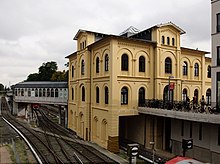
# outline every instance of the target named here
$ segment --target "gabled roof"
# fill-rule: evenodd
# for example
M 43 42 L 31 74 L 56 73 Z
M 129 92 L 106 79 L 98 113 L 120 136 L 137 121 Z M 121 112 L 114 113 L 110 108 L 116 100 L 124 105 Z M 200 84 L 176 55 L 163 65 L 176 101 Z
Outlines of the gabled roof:
M 153 27 L 158 27 L 158 28 L 166 26 L 172 26 L 177 29 L 180 33 L 181 34 L 185 34 L 186 32 L 182 29 L 170 21 L 171 22 L 160 24 L 159 24 Z
M 79 29 L 75 36 L 74 36 L 73 40 L 77 40 L 80 34 L 83 33 L 87 33 L 85 32 L 92 33 L 106 36 L 107 34 L 97 32 L 86 30 Z

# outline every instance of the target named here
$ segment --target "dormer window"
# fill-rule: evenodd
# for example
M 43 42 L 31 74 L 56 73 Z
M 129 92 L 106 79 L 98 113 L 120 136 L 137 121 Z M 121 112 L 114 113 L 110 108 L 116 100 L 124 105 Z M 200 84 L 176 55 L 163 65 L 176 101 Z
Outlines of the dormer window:
M 172 38 L 172 46 L 175 46 L 175 40 L 176 39 Z
M 167 37 L 167 45 L 170 45 L 170 39 L 171 38 Z
M 162 36 L 162 44 L 165 44 L 165 38 L 166 37 Z

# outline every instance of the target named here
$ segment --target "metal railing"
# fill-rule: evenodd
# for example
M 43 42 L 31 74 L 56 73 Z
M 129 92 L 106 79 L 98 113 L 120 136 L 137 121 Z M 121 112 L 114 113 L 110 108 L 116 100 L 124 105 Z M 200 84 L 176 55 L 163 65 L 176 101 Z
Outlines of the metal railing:
M 42 103 L 57 104 L 61 104 L 66 105 L 67 103 L 67 97 L 34 97 L 18 96 L 14 96 L 14 101 L 17 102 L 29 102 Z
M 197 102 L 199 103 L 195 103 L 192 101 L 187 102 L 185 101 L 167 101 L 156 99 L 145 99 L 145 101 L 143 101 L 139 102 L 139 107 L 143 107 L 154 108 L 170 110 L 180 111 L 189 112 L 203 113 L 218 114 L 220 113 L 220 108 L 218 104 L 219 103 L 214 102 L 207 104 L 208 103 L 203 103 Z

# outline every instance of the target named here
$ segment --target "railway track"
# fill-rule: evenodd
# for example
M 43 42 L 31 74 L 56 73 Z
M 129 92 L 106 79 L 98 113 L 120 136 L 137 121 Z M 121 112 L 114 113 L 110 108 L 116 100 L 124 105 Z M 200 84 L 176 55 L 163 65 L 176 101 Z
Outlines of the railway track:
M 44 110 L 39 109 L 37 112 L 37 115 L 40 120 L 39 121 L 43 129 L 50 130 L 48 131 L 52 134 L 55 134 L 59 136 L 58 142 L 62 147 L 63 152 L 68 155 L 69 157 L 68 152 L 73 152 L 74 155 L 77 162 L 84 163 L 117 163 L 111 159 L 93 148 L 80 142 L 78 139 L 74 138 L 73 137 L 73 141 L 66 140 L 62 137 L 63 135 L 67 137 L 69 137 L 69 132 L 62 129 L 64 129 L 64 128 L 50 121 L 50 120 L 43 111 Z M 69 159 L 70 161 L 72 160 L 70 159 Z
M 25 124 L 19 121 L 13 116 L 12 116 L 8 110 L 8 107 L 5 98 L 2 98 L 2 113 L 3 117 L 20 131 L 27 139 L 37 153 L 43 164 L 44 163 L 101 163 L 118 163 L 101 153 L 97 150 L 89 146 L 84 144 L 74 136 L 69 134 L 68 130 L 60 126 L 56 125 L 47 117 L 45 113 L 40 110 L 35 112 L 37 113 L 39 124 L 43 131 L 43 133 L 35 131 Z M 63 139 L 68 138 L 70 139 Z

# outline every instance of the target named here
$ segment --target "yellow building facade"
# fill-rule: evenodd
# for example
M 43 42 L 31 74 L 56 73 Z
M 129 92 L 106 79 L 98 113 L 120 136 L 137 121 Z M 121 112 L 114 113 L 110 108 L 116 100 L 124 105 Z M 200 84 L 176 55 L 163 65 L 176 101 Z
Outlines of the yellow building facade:
M 185 33 L 182 29 L 170 22 L 169 23 L 157 25 L 142 31 L 136 31 L 131 28 L 118 36 L 114 35 L 108 35 L 91 31 L 79 30 L 73 39 L 77 40 L 77 51 L 66 57 L 69 59 L 69 75 L 68 122 L 68 127 L 77 133 L 81 138 L 94 142 L 103 147 L 113 152 L 119 151 L 119 117 L 139 115 L 137 109 L 140 102 L 146 99 L 156 99 L 163 100 L 168 98 L 179 101 L 185 99 L 187 95 L 191 100 L 194 95 L 199 100 L 203 94 L 209 102 L 211 87 L 210 71 L 211 59 L 204 56 L 208 52 L 181 47 L 180 40 L 180 36 Z M 168 96 L 168 84 L 173 84 L 174 88 Z M 147 133 L 145 137 L 150 138 L 151 134 Z

